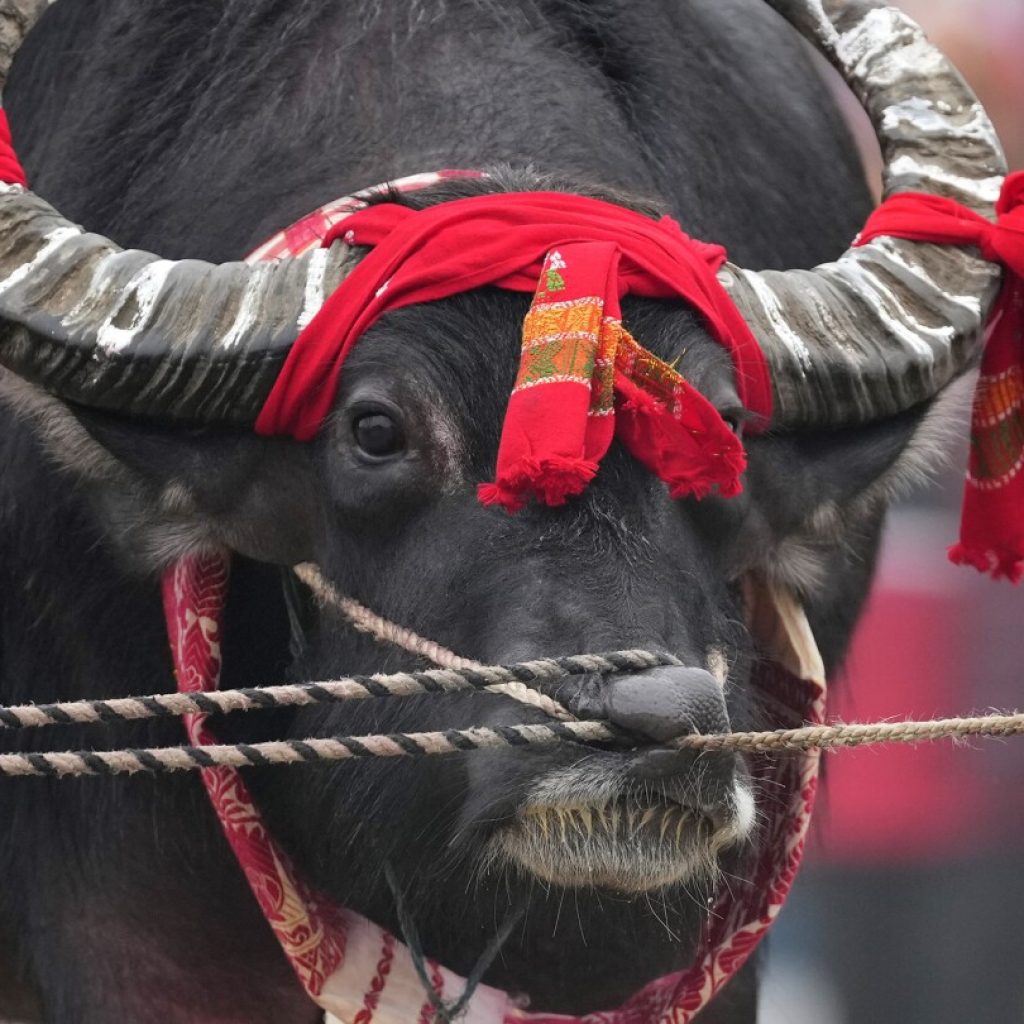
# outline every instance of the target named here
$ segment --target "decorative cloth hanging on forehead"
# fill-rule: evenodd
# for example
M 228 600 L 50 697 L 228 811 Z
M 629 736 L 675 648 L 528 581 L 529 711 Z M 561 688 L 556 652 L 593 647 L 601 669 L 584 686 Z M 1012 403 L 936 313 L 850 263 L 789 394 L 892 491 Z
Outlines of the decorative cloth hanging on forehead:
M 532 496 L 548 505 L 558 505 L 584 490 L 616 435 L 635 457 L 668 484 L 673 497 L 706 495 L 713 487 L 726 496 L 736 495 L 745 461 L 742 445 L 712 405 L 673 368 L 646 350 L 623 328 L 619 300 L 619 273 L 622 251 L 612 242 L 574 242 L 550 251 L 544 260 L 537 291 L 524 323 L 520 367 L 506 415 L 498 453 L 496 482 L 479 487 L 480 500 L 516 511 Z
M 495 483 L 481 487 L 481 500 L 515 510 L 532 497 L 556 505 L 585 487 L 615 436 L 678 495 L 737 494 L 745 460 L 741 444 L 711 404 L 672 368 L 641 347 L 622 327 L 620 301 L 625 294 L 684 301 L 701 315 L 709 333 L 732 355 L 738 396 L 760 426 L 771 414 L 770 382 L 761 350 L 715 275 L 725 259 L 724 249 L 691 240 L 670 217 L 657 221 L 604 201 L 560 193 L 532 192 L 473 196 L 421 210 L 385 202 L 356 212 L 326 233 L 325 246 L 342 236 L 349 244 L 373 246 L 299 337 L 256 422 L 258 432 L 312 438 L 332 405 L 342 364 L 356 340 L 386 312 L 489 285 L 536 294 L 524 327 L 521 367 L 504 423 Z

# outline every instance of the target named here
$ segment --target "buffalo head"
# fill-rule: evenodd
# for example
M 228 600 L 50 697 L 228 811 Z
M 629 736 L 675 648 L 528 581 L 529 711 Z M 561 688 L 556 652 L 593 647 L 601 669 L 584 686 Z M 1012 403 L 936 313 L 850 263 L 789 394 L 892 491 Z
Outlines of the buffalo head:
M 332 607 L 315 602 L 287 571 L 295 562 L 314 561 L 335 588 L 458 652 L 485 662 L 630 647 L 670 652 L 682 663 L 641 674 L 577 680 L 549 691 L 577 716 L 608 718 L 638 738 L 628 749 L 550 748 L 414 761 L 269 770 L 252 780 L 267 816 L 305 875 L 335 899 L 395 928 L 394 896 L 381 869 L 387 863 L 407 891 L 427 950 L 467 973 L 497 921 L 530 907 L 490 978 L 550 1009 L 587 1009 L 615 1002 L 652 976 L 677 966 L 715 886 L 742 872 L 744 854 L 757 839 L 757 800 L 742 756 L 671 751 L 664 743 L 682 734 L 757 727 L 765 714 L 746 683 L 775 638 L 765 594 L 796 595 L 806 666 L 830 669 L 840 657 L 863 598 L 885 503 L 930 460 L 952 388 L 972 360 L 996 273 L 969 252 L 878 240 L 811 272 L 750 272 L 728 266 L 722 278 L 760 341 L 772 371 L 775 413 L 771 431 L 747 442 L 748 467 L 742 496 L 677 500 L 623 450 L 613 447 L 587 491 L 561 508 L 531 506 L 514 515 L 479 505 L 475 486 L 492 475 L 502 418 L 514 378 L 527 298 L 486 289 L 391 313 L 368 331 L 346 363 L 330 417 L 312 441 L 257 437 L 249 429 L 300 328 L 361 255 L 342 244 L 301 259 L 254 265 L 166 261 L 82 232 L 31 192 L 9 185 L 0 197 L 0 353 L 4 397 L 33 422 L 50 455 L 69 471 L 135 572 L 153 573 L 187 552 L 226 547 L 244 559 L 254 599 L 236 636 L 272 635 L 295 679 L 410 666 L 414 661 L 351 630 Z M 914 34 L 865 55 L 860 24 L 876 33 L 890 16 L 868 4 L 849 4 L 834 25 L 817 4 L 773 2 L 837 61 L 874 110 L 887 163 L 887 190 L 949 191 L 984 213 L 1002 161 L 988 131 L 961 122 L 977 105 L 955 73 Z M 497 695 L 475 694 L 338 705 L 223 723 L 224 739 L 392 732 L 536 720 L 540 714 Z M 745 419 L 729 360 L 692 311 L 672 303 L 629 298 L 623 312 L 634 336 L 681 371 L 740 433 Z M 396 200 L 419 208 L 483 191 L 559 190 L 587 194 L 652 214 L 645 199 L 532 172 L 495 168 L 486 180 L 447 182 Z M 535 961 L 581 945 L 598 928 L 605 939 L 589 974 L 532 985 Z M 925 121 L 906 100 L 911 50 L 936 61 Z

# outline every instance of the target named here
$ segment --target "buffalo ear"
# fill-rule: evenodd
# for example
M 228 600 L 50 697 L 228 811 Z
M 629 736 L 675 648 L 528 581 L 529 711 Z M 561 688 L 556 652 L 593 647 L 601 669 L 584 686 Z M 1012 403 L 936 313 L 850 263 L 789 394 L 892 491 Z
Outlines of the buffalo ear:
M 312 558 L 324 523 L 309 447 L 286 439 L 261 438 L 246 430 L 170 427 L 144 423 L 70 405 L 3 371 L 0 375 L 0 401 L 12 408 L 20 419 L 30 422 L 47 455 L 76 482 L 95 506 L 105 530 L 126 554 L 150 568 L 160 568 L 186 553 L 223 546 L 260 561 L 289 565 Z
M 950 464 L 965 448 L 973 380 L 962 378 L 926 405 L 874 423 L 841 430 L 799 433 L 755 439 L 748 447 L 747 498 L 739 548 L 743 563 L 738 570 L 754 569 L 807 595 L 821 584 L 812 566 L 815 551 L 824 556 L 837 547 L 847 546 L 880 519 L 891 502 L 928 482 L 936 471 Z M 807 550 L 804 557 L 791 557 L 797 545 Z
M 749 442 L 745 492 L 734 514 L 741 520 L 736 527 L 729 566 L 735 579 L 753 572 L 775 587 L 792 591 L 804 603 L 829 668 L 843 648 L 866 596 L 886 511 L 891 502 L 926 481 L 938 469 L 961 455 L 967 435 L 973 380 L 964 379 L 949 387 L 927 405 L 869 425 L 839 430 L 759 437 Z M 944 559 L 944 551 L 936 550 L 935 559 Z

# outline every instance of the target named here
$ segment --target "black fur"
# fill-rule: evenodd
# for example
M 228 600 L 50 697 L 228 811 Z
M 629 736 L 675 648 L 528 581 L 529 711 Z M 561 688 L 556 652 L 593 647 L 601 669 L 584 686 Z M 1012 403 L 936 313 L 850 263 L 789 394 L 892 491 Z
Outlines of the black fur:
M 753 651 L 735 586 L 742 571 L 767 568 L 787 542 L 811 545 L 829 583 L 804 595 L 829 667 L 839 663 L 870 578 L 883 502 L 863 497 L 896 460 L 918 421 L 912 416 L 857 433 L 751 440 L 747 489 L 740 499 L 671 502 L 658 482 L 616 449 L 582 500 L 511 517 L 475 502 L 474 484 L 491 476 L 500 423 L 516 364 L 524 297 L 486 290 L 389 316 L 358 344 L 329 426 L 308 447 L 211 431 L 157 430 L 46 403 L 32 416 L 13 401 L 0 415 L 0 699 L 4 703 L 173 689 L 156 585 L 157 565 L 183 531 L 230 542 L 239 552 L 227 633 L 225 686 L 395 668 L 410 662 L 307 608 L 301 656 L 293 659 L 277 564 L 311 556 L 341 589 L 429 636 L 484 661 L 631 646 L 663 647 L 698 665 L 712 643 L 732 653 L 728 710 L 736 727 L 757 719 L 743 695 Z M 673 213 L 695 235 L 727 243 L 735 260 L 753 267 L 810 266 L 845 249 L 868 205 L 856 155 L 817 76 L 792 34 L 758 0 L 410 0 L 336 4 L 297 0 L 78 0 L 55 5 L 26 45 L 13 74 L 7 107 L 33 186 L 68 215 L 118 240 L 172 257 L 237 258 L 268 234 L 323 202 L 389 177 L 439 167 L 497 166 L 495 188 L 550 187 L 590 192 Z M 253 905 L 195 778 L 6 782 L 0 785 L 0 915 L 15 933 L 23 973 L 51 1024 L 163 1021 L 292 1024 L 316 1019 Z M 528 901 L 529 912 L 487 978 L 551 1009 L 582 1011 L 615 1004 L 650 978 L 684 963 L 698 924 L 700 892 L 671 889 L 644 897 L 542 886 L 519 870 L 483 870 L 480 850 L 538 775 L 582 756 L 570 750 L 264 771 L 251 779 L 273 828 L 308 878 L 339 900 L 395 928 L 395 907 L 380 871 L 384 858 L 394 864 L 429 952 L 465 973 L 510 909 Z M 501 699 L 417 699 L 224 720 L 224 738 L 450 727 L 530 717 Z M 631 301 L 626 318 L 644 343 L 671 359 L 723 409 L 733 401 L 728 363 L 685 309 Z M 389 468 L 368 469 L 354 457 L 350 423 L 355 402 L 389 403 L 404 421 L 410 455 Z M 25 734 L 3 746 L 32 749 L 180 742 L 180 726 L 164 724 Z M 110 452 L 123 470 L 117 480 L 39 438 L 40 417 L 86 428 L 85 451 Z M 710 1024 L 750 1024 L 756 989 L 749 970 L 703 1016 Z M 839 510 L 838 534 L 813 533 L 810 523 L 821 508 Z M 460 182 L 415 197 L 436 203 L 482 186 Z M 182 510 L 159 500 L 169 482 L 190 496 Z

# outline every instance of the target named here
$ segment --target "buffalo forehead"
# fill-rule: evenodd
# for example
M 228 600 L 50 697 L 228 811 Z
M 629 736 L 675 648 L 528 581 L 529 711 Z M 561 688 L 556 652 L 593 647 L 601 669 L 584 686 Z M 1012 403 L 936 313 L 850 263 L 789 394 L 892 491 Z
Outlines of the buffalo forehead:
M 362 381 L 373 377 L 396 398 L 448 401 L 471 428 L 497 437 L 520 360 L 522 322 L 529 307 L 530 296 L 492 287 L 391 312 L 357 341 L 342 373 L 339 401 L 343 405 Z M 674 362 L 685 377 L 713 402 L 724 408 L 737 404 L 731 361 L 727 352 L 712 339 L 692 310 L 683 303 L 627 297 L 623 304 L 624 321 L 642 344 L 664 360 Z

